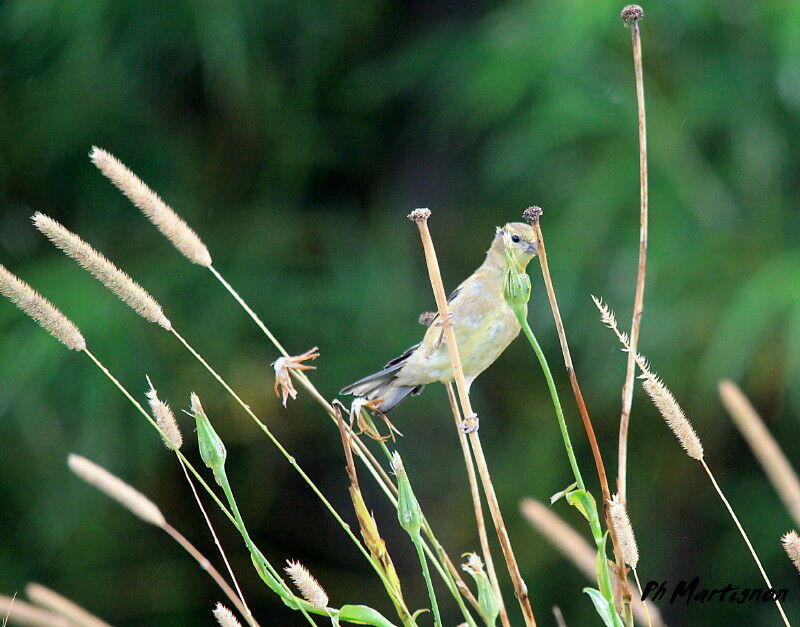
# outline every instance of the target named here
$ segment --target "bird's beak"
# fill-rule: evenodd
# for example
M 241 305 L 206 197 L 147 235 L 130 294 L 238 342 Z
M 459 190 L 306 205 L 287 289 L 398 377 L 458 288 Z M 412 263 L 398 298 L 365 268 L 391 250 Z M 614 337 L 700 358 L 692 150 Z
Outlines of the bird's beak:
M 528 250 L 527 248 L 527 253 L 533 256 L 535 256 L 538 252 L 537 248 L 537 244 L 535 240 L 529 244 Z

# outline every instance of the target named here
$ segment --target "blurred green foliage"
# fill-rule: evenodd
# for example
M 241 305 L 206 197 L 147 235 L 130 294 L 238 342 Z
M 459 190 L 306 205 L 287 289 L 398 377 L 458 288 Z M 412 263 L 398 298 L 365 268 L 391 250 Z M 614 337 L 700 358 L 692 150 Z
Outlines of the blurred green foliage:
M 433 232 L 447 286 L 454 286 L 480 262 L 495 226 L 516 218 L 529 203 L 541 204 L 552 270 L 575 361 L 610 470 L 615 468 L 616 427 L 625 361 L 588 298 L 603 296 L 625 321 L 632 305 L 638 239 L 638 157 L 630 39 L 618 16 L 621 4 L 607 2 L 299 1 L 166 2 L 5 0 L 0 6 L 0 261 L 55 301 L 83 330 L 91 347 L 141 399 L 147 373 L 170 404 L 183 409 L 196 389 L 230 449 L 230 473 L 253 536 L 274 563 L 300 558 L 327 588 L 333 603 L 366 602 L 388 610 L 373 574 L 290 468 L 170 336 L 143 322 L 43 241 L 27 221 L 35 209 L 51 215 L 104 251 L 156 296 L 178 328 L 233 382 L 342 511 L 350 515 L 338 433 L 305 396 L 283 410 L 271 391 L 274 350 L 206 272 L 185 262 L 86 159 L 92 143 L 116 153 L 199 231 L 219 267 L 292 352 L 321 347 L 314 378 L 327 396 L 417 341 L 416 315 L 434 307 L 415 230 L 403 217 L 411 207 L 431 206 Z M 650 253 L 641 346 L 694 420 L 716 471 L 777 585 L 791 587 L 787 611 L 797 619 L 797 578 L 777 541 L 792 522 L 719 406 L 715 383 L 726 375 L 742 384 L 796 464 L 795 436 L 800 408 L 800 225 L 796 173 L 800 167 L 800 4 L 786 1 L 663 2 L 647 4 L 643 31 L 651 184 Z M 31 579 L 55 588 L 116 624 L 206 625 L 219 592 L 179 548 L 73 478 L 64 464 L 69 451 L 86 455 L 146 491 L 186 535 L 215 554 L 175 464 L 151 430 L 81 355 L 69 353 L 8 304 L 0 302 L 0 589 L 11 594 Z M 550 605 L 559 604 L 570 626 L 596 621 L 580 576 L 515 514 L 521 496 L 543 499 L 567 485 L 570 476 L 542 376 L 520 340 L 473 387 L 484 443 L 540 624 L 551 624 Z M 632 420 L 628 500 L 642 555 L 640 572 L 645 580 L 700 577 L 708 586 L 760 586 L 755 568 L 711 489 L 637 389 Z M 404 436 L 398 444 L 423 507 L 452 555 L 478 548 L 459 450 L 441 386 L 433 386 L 392 414 Z M 774 607 L 718 604 L 662 607 L 671 625 L 775 624 Z M 412 546 L 377 492 L 364 486 L 415 607 L 428 604 Z M 260 583 L 236 535 L 220 520 L 219 527 L 252 606 L 267 624 L 295 624 Z M 561 360 L 538 270 L 532 263 L 531 322 L 554 368 Z M 591 458 L 564 375 L 555 370 L 584 474 L 592 478 Z M 582 530 L 574 511 L 555 508 Z M 445 604 L 446 623 L 457 620 L 452 605 Z

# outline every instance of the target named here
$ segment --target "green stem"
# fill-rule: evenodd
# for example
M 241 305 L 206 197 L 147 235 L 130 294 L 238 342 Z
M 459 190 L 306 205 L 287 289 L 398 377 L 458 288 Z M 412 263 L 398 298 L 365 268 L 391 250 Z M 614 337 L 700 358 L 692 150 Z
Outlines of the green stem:
M 513 307 L 514 312 L 542 367 L 552 399 L 560 429 L 571 468 L 578 488 L 585 491 L 585 485 L 577 463 L 560 402 L 553 378 L 544 354 L 539 345 L 521 308 Z
M 432 607 L 432 611 L 434 616 L 434 623 L 435 627 L 442 627 L 442 622 L 433 585 L 431 580 L 428 565 L 422 547 L 421 537 L 418 535 L 414 542 L 421 565 L 425 582 Z
M 275 590 L 278 594 L 295 604 L 311 625 L 317 625 L 312 618 L 311 618 L 302 604 L 297 603 L 294 595 L 268 560 L 263 559 L 263 555 L 253 542 L 247 530 L 230 486 L 224 466 L 216 469 L 215 476 L 217 476 L 220 484 L 235 518 L 238 529 L 249 551 L 254 558 L 261 558 L 270 571 L 272 575 L 280 585 L 280 590 Z M 281 589 L 284 594 L 281 594 Z
M 313 481 L 300 466 L 295 459 L 285 448 L 265 424 L 255 415 L 251 409 L 236 393 L 227 383 L 187 341 L 173 328 L 172 333 L 184 346 L 206 369 L 244 410 L 253 421 L 265 434 L 288 462 L 294 468 L 323 504 L 368 561 L 380 578 L 387 590 L 391 585 L 385 577 L 380 567 L 372 556 L 354 534 L 349 524 L 344 521 L 339 514 Z
M 160 434 L 162 438 L 166 437 L 160 428 L 150 415 L 141 405 L 115 377 L 111 373 L 98 358 L 91 353 L 88 348 L 83 351 L 94 363 L 101 371 L 120 391 L 131 403 Z M 237 524 L 235 518 L 185 456 L 178 450 L 174 450 L 175 453 L 191 472 L 202 486 L 232 523 Z

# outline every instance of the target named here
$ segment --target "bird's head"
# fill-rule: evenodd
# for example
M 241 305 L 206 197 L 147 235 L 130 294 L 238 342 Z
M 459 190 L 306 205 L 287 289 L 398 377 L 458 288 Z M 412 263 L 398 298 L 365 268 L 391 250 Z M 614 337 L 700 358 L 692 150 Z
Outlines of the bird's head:
M 517 266 L 520 271 L 524 271 L 528 263 L 538 253 L 534 228 L 528 224 L 515 222 L 497 228 L 496 235 L 492 248 L 509 257 Z

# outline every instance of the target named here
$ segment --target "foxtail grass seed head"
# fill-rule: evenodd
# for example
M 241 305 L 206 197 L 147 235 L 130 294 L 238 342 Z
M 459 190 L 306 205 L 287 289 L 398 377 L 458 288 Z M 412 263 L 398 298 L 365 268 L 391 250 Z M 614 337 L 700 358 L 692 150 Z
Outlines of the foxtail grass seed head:
M 202 407 L 198 395 L 193 392 L 190 397 L 191 403 L 191 412 L 196 421 L 199 450 L 202 459 L 206 466 L 211 469 L 218 484 L 223 485 L 225 463 L 227 455 L 226 447 L 214 429 Z
M 704 455 L 703 448 L 699 438 L 675 398 L 663 382 L 651 369 L 647 361 L 642 355 L 637 353 L 634 357 L 635 361 L 642 373 L 639 377 L 645 390 L 658 410 L 689 456 L 698 460 L 702 460 Z M 614 313 L 601 299 L 591 296 L 601 315 L 601 321 L 615 333 L 626 351 L 630 351 L 630 345 L 627 335 L 619 331 Z
M 213 610 L 213 614 L 220 627 L 241 627 L 240 623 L 231 611 L 221 603 L 218 602 Z
M 99 619 L 72 601 L 46 587 L 36 583 L 29 583 L 26 587 L 26 595 L 35 604 L 63 616 L 74 624 L 84 627 L 109 627 L 108 623 Z
M 193 263 L 207 267 L 213 265 L 209 251 L 195 232 L 167 204 L 127 167 L 115 157 L 106 151 L 94 146 L 90 153 L 90 159 L 107 178 L 136 206 L 183 255 Z
M 4 595 L 0 595 L 0 618 L 4 619 L 0 623 L 0 625 L 6 626 L 6 618 L 11 624 L 26 625 L 34 627 L 74 627 L 74 623 L 68 619 L 20 600 L 15 597 L 9 597 Z
M 86 344 L 85 340 L 77 326 L 62 314 L 58 309 L 26 283 L 18 278 L 0 264 L 0 294 L 4 295 L 21 310 L 34 320 L 54 337 L 72 350 L 81 351 L 85 350 Z
M 329 600 L 326 592 L 319 583 L 302 564 L 298 562 L 287 560 L 287 566 L 285 570 L 304 599 L 313 606 L 320 609 L 326 608 Z
M 149 377 L 146 377 L 150 389 L 146 393 L 151 412 L 157 424 L 165 436 L 163 440 L 166 447 L 175 451 L 181 448 L 183 441 L 182 435 L 173 412 L 169 406 L 158 398 L 157 393 Z
M 620 543 L 621 552 L 626 563 L 635 569 L 637 566 L 639 558 L 639 554 L 632 526 L 626 509 L 618 495 L 614 495 L 609 503 L 610 509 L 610 516 L 616 536 Z
M 642 380 L 642 384 L 654 404 L 689 456 L 697 460 L 702 460 L 704 455 L 703 448 L 700 440 L 683 411 L 670 391 L 658 377 L 648 370 L 638 377 Z
M 793 529 L 782 536 L 781 541 L 785 551 L 799 573 L 800 571 L 800 537 Z
M 483 563 L 480 557 L 475 553 L 468 553 L 463 556 L 467 559 L 461 568 L 474 578 L 478 591 L 478 602 L 482 616 L 486 619 L 488 624 L 494 625 L 499 614 L 500 606 L 493 589 L 490 581 L 484 569 Z
M 79 455 L 70 454 L 68 458 L 68 464 L 73 473 L 88 483 L 119 503 L 141 519 L 156 526 L 161 527 L 165 525 L 165 518 L 156 505 L 141 493 L 100 466 Z
M 401 459 L 399 453 L 395 451 L 392 460 L 392 469 L 397 478 L 398 488 L 398 503 L 397 507 L 398 519 L 402 528 L 414 539 L 419 538 L 422 521 L 422 512 L 418 501 L 414 493 Z
M 161 307 L 148 292 L 104 256 L 75 234 L 68 230 L 56 221 L 37 211 L 32 218 L 34 224 L 53 244 L 78 263 L 141 316 L 150 321 L 159 325 L 168 330 L 172 328 L 169 320 L 164 314 Z

